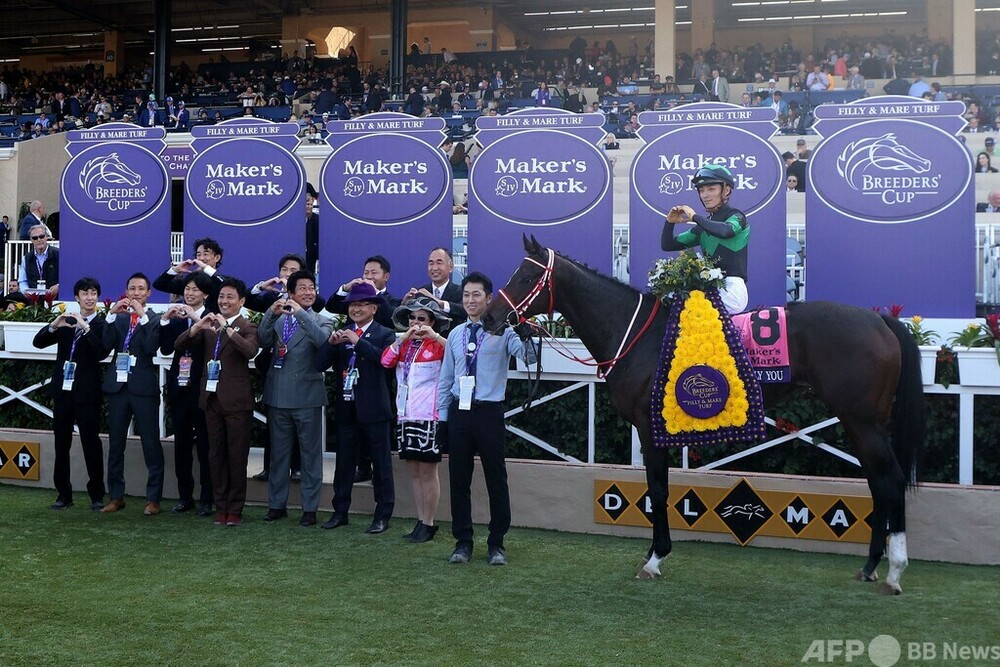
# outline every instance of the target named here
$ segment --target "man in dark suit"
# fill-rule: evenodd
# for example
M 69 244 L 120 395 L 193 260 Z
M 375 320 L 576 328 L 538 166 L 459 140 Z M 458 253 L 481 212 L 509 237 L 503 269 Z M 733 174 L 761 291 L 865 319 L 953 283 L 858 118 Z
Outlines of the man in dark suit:
M 179 337 L 176 344 L 178 351 L 202 348 L 205 366 L 202 376 L 199 406 L 204 410 L 209 428 L 210 462 L 217 514 L 215 525 L 240 526 L 246 498 L 247 470 L 254 402 L 251 386 L 249 364 L 258 352 L 257 326 L 239 314 L 245 302 L 246 286 L 236 278 L 225 278 L 219 292 L 219 314 L 207 314 Z
M 306 261 L 305 268 L 314 273 L 319 256 L 319 216 L 314 210 L 316 200 L 316 196 L 312 194 L 306 194 L 306 203 L 305 240 L 306 253 L 305 257 Z
M 176 125 L 176 129 L 185 131 L 190 129 L 191 121 L 190 111 L 185 106 L 185 102 L 182 100 L 178 102 L 178 108 Z
M 454 264 L 452 253 L 447 248 L 437 247 L 432 250 L 428 258 L 428 274 L 431 282 L 419 288 L 411 288 L 401 301 L 405 302 L 420 294 L 434 299 L 443 310 L 452 318 L 452 328 L 465 321 L 466 315 L 462 302 L 462 291 L 460 286 L 451 282 L 451 277 L 454 270 Z
M 218 268 L 221 264 L 223 254 L 223 250 L 216 240 L 209 238 L 196 239 L 193 245 L 195 253 L 194 259 L 186 259 L 170 267 L 153 281 L 153 288 L 162 292 L 179 296 L 183 296 L 185 285 L 185 278 L 187 274 L 197 271 L 202 271 L 212 279 L 212 287 L 206 299 L 205 306 L 209 312 L 218 312 L 217 301 L 217 294 L 223 278 L 218 272 Z
M 194 496 L 193 451 L 197 451 L 201 489 L 197 511 L 198 516 L 210 516 L 213 498 L 209 457 L 208 434 L 204 411 L 199 406 L 200 383 L 204 360 L 203 349 L 196 347 L 175 352 L 175 343 L 178 337 L 204 316 L 206 295 L 213 289 L 211 278 L 202 271 L 185 274 L 184 303 L 171 306 L 160 317 L 159 339 L 160 353 L 166 355 L 174 354 L 166 376 L 166 392 L 170 407 L 174 434 L 174 461 L 178 487 L 179 501 L 171 511 L 175 513 L 185 513 L 195 508 Z
M 41 201 L 35 200 L 30 203 L 28 213 L 19 221 L 18 234 L 19 240 L 30 240 L 30 229 L 36 225 L 43 224 L 45 213 L 44 206 Z
M 355 285 L 364 282 L 371 284 L 382 298 L 379 302 L 377 311 L 374 318 L 376 322 L 389 329 L 395 328 L 392 319 L 393 312 L 400 302 L 387 291 L 387 284 L 389 280 L 391 267 L 389 262 L 383 255 L 375 255 L 365 259 L 362 276 L 354 278 L 340 286 L 337 292 L 328 298 L 326 304 L 326 310 L 332 313 L 347 315 L 349 310 L 346 298 Z
M 302 460 L 301 491 L 303 513 L 299 523 L 304 527 L 315 526 L 323 473 L 321 425 L 327 398 L 323 374 L 315 370 L 315 356 L 333 330 L 333 323 L 311 309 L 316 299 L 315 278 L 311 272 L 303 270 L 290 275 L 287 280 L 288 298 L 279 298 L 263 316 L 258 332 L 261 347 L 272 348 L 272 362 L 265 381 L 263 401 L 267 407 L 269 432 L 272 445 L 269 481 L 269 508 L 264 521 L 273 521 L 286 517 L 289 482 L 289 458 L 292 447 L 300 447 Z
M 105 373 L 103 390 L 108 399 L 109 446 L 108 463 L 108 481 L 110 501 L 103 509 L 102 513 L 114 513 L 124 508 L 125 483 L 124 472 L 128 425 L 134 415 L 147 469 L 146 502 L 144 514 L 148 516 L 159 514 L 163 490 L 164 458 L 159 435 L 158 418 L 160 389 L 157 369 L 153 362 L 159 343 L 158 316 L 145 306 L 150 293 L 149 280 L 143 273 L 135 273 L 127 280 L 126 295 L 111 307 L 102 336 L 104 348 L 114 351 L 114 356 Z
M 143 127 L 153 127 L 160 123 L 157 114 L 157 110 L 155 102 L 151 101 L 146 104 L 144 109 L 140 112 L 137 120 L 137 124 Z
M 381 363 L 382 352 L 395 341 L 394 331 L 373 320 L 383 299 L 369 282 L 356 282 L 345 300 L 352 325 L 332 333 L 317 356 L 316 367 L 321 370 L 332 369 L 341 389 L 335 393 L 335 422 L 338 434 L 338 451 L 334 482 L 333 515 L 322 527 L 330 529 L 347 524 L 355 475 L 357 454 L 362 447 L 369 450 L 373 466 L 373 483 L 376 506 L 373 521 L 365 532 L 375 534 L 386 531 L 394 508 L 394 490 L 390 444 L 392 410 L 389 393 L 388 371 Z
M 988 195 L 988 201 L 977 203 L 976 212 L 979 213 L 984 213 L 988 212 L 993 213 L 1000 213 L 1000 190 L 992 190 Z
M 55 453 L 53 480 L 58 495 L 51 508 L 59 511 L 73 505 L 70 458 L 74 423 L 79 427 L 81 443 L 89 480 L 87 485 L 91 509 L 95 511 L 102 509 L 105 490 L 104 479 L 103 447 L 99 434 L 99 425 L 102 398 L 101 387 L 100 362 L 108 353 L 102 342 L 102 333 L 106 323 L 96 312 L 101 287 L 95 278 L 81 278 L 74 286 L 75 297 L 80 307 L 80 313 L 63 313 L 50 324 L 43 327 L 36 335 L 33 342 L 36 349 L 57 345 L 57 357 L 49 388 L 53 398 L 54 446 Z

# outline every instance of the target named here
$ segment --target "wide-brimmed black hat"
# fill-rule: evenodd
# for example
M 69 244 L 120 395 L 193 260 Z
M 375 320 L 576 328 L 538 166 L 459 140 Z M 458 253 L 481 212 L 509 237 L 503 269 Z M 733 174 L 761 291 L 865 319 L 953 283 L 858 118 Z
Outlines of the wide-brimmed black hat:
M 418 296 L 402 304 L 394 310 L 392 318 L 398 330 L 405 331 L 409 326 L 408 315 L 418 310 L 424 310 L 430 313 L 434 319 L 434 329 L 439 332 L 443 332 L 449 328 L 451 320 L 450 316 L 431 298 L 424 296 Z

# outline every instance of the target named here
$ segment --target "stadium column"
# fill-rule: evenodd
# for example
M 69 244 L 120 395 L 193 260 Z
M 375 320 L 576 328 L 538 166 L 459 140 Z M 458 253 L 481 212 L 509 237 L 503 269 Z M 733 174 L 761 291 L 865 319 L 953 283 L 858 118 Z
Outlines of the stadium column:
M 707 50 L 714 41 L 715 11 L 716 0 L 710 0 L 699 2 L 691 2 L 691 15 L 692 19 L 691 30 L 691 52 L 693 53 L 699 49 Z
M 161 105 L 166 95 L 167 72 L 170 65 L 171 20 L 172 0 L 154 0 L 155 20 L 153 74 L 153 87 L 158 100 Z
M 947 36 L 945 40 L 950 38 L 953 50 L 953 75 L 958 76 L 969 76 L 968 80 L 961 83 L 974 83 L 974 76 L 976 72 L 976 27 L 975 12 L 976 4 L 975 0 L 956 0 L 945 4 L 951 6 L 951 16 L 952 34 Z M 929 20 L 932 12 L 928 11 Z
M 676 0 L 655 0 L 654 11 L 654 70 L 663 77 L 675 76 L 676 28 L 675 24 L 676 16 Z
M 390 70 L 389 74 L 390 90 L 393 98 L 400 99 L 404 97 L 403 80 L 405 66 L 404 62 L 407 52 L 407 32 L 408 22 L 407 18 L 408 0 L 391 0 L 391 19 Z
M 104 33 L 104 77 L 116 77 L 119 71 L 120 60 L 124 55 L 124 36 L 119 30 L 106 30 Z

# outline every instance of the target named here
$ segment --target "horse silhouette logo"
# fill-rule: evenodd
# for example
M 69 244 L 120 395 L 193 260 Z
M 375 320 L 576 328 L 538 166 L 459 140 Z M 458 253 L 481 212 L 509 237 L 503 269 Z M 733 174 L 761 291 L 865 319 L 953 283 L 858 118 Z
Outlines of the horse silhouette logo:
M 697 373 L 686 378 L 682 384 L 684 391 L 693 396 L 703 397 L 715 394 L 718 390 L 717 385 L 701 373 Z
M 502 176 L 498 181 L 496 187 L 496 195 L 502 197 L 507 198 L 512 197 L 518 193 L 518 185 L 516 179 L 510 176 Z
M 667 195 L 675 195 L 682 191 L 684 187 L 684 181 L 679 175 L 673 172 L 669 172 L 662 177 L 659 183 L 658 190 L 660 194 Z
M 114 185 L 136 186 L 141 183 L 142 177 L 122 161 L 116 151 L 107 155 L 95 157 L 86 162 L 79 176 L 79 185 L 91 199 L 96 199 L 97 188 L 103 184 Z
M 748 520 L 755 517 L 763 519 L 767 518 L 764 507 L 760 505 L 749 502 L 741 505 L 727 505 L 720 513 L 720 517 L 743 516 Z
M 351 177 L 345 182 L 344 191 L 344 195 L 348 197 L 355 198 L 361 197 L 365 191 L 365 185 L 361 178 Z
M 837 171 L 854 190 L 861 190 L 863 176 L 871 170 L 924 174 L 930 171 L 932 164 L 930 160 L 922 157 L 908 147 L 899 143 L 894 133 L 888 132 L 876 138 L 868 137 L 848 144 L 839 155 L 837 162 Z
M 217 200 L 222 199 L 225 195 L 225 186 L 223 182 L 217 179 L 214 179 L 208 183 L 206 190 L 206 198 L 213 200 Z

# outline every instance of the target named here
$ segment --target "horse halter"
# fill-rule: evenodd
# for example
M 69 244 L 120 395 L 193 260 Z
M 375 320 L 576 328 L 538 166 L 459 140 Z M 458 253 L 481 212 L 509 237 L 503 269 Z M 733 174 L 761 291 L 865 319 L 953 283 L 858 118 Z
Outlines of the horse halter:
M 555 252 L 550 248 L 546 248 L 548 254 L 547 261 L 544 265 L 531 257 L 526 257 L 524 261 L 531 262 L 544 270 L 528 293 L 516 305 L 503 288 L 497 291 L 511 309 L 507 316 L 508 324 L 515 325 L 526 321 L 525 314 L 540 294 L 547 288 L 549 293 L 549 301 L 547 315 L 551 317 L 554 311 L 554 290 L 553 281 Z M 512 313 L 517 320 L 512 323 L 509 317 Z

